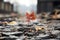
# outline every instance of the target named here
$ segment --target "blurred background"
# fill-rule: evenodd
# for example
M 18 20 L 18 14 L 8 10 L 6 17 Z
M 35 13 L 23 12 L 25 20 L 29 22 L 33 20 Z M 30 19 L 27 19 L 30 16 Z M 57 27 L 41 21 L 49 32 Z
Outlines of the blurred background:
M 8 40 L 12 40 L 10 39 L 15 40 L 13 39 L 18 40 L 29 40 L 27 39 L 31 40 L 35 40 L 46 39 L 51 39 L 51 38 L 55 40 L 56 39 L 60 40 L 58 39 L 60 39 L 60 0 L 0 0 L 0 39 Z

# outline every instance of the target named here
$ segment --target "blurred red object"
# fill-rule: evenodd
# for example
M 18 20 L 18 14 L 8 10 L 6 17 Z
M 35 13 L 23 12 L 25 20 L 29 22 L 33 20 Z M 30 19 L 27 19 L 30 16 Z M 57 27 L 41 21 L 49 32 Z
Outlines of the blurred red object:
M 27 21 L 31 20 L 35 20 L 36 18 L 35 13 L 33 11 L 30 15 L 27 11 L 26 14 L 26 18 L 29 20 Z
M 36 18 L 35 13 L 33 11 L 30 15 L 30 19 L 33 20 L 37 19 Z

